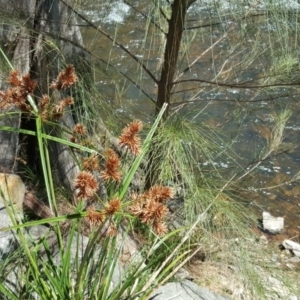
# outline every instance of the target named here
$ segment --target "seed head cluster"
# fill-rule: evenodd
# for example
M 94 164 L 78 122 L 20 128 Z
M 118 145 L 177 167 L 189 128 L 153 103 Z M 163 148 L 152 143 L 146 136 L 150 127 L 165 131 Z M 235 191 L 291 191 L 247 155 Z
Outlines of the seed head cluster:
M 168 212 L 168 208 L 164 203 L 169 199 L 173 197 L 173 190 L 169 187 L 155 185 L 149 190 L 144 193 L 138 197 L 136 194 L 134 197 L 135 199 L 129 209 L 132 214 L 139 218 L 142 222 L 152 226 L 153 230 L 159 235 L 161 236 L 167 233 L 167 227 L 163 220 Z
M 11 71 L 7 81 L 10 85 L 10 87 L 4 91 L 0 91 L 0 109 L 4 109 L 9 107 L 14 106 L 18 108 L 23 112 L 29 113 L 31 111 L 31 107 L 27 101 L 27 97 L 32 94 L 36 86 L 36 82 L 31 79 L 30 74 L 20 76 L 18 70 Z
M 141 140 L 139 135 L 138 135 L 141 130 L 142 130 L 143 126 L 142 122 L 138 120 L 132 122 L 127 126 L 123 129 L 122 133 L 119 138 L 119 143 L 121 147 L 127 147 L 129 150 L 133 155 L 137 155 L 140 153 L 141 149 Z

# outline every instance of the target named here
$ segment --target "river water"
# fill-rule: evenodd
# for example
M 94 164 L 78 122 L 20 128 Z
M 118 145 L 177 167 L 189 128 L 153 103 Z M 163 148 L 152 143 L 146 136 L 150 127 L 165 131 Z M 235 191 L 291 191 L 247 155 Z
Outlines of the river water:
M 251 162 L 261 157 L 262 149 L 266 148 L 280 112 L 287 109 L 293 113 L 285 125 L 282 149 L 257 165 L 258 173 L 250 180 L 253 185 L 250 191 L 253 203 L 260 211 L 265 210 L 276 216 L 284 216 L 286 225 L 285 231 L 289 236 L 293 233 L 299 236 L 300 230 L 300 181 L 294 180 L 300 169 L 299 133 L 300 129 L 299 112 L 300 107 L 298 86 L 288 87 L 283 86 L 266 89 L 252 89 L 202 84 L 201 88 L 190 83 L 176 85 L 171 112 L 176 112 L 198 124 L 204 124 L 216 129 L 231 146 L 236 162 L 251 169 Z M 184 38 L 191 43 L 184 53 L 182 62 L 178 66 L 178 77 L 188 64 L 193 62 L 193 67 L 182 75 L 180 79 L 193 78 L 226 83 L 246 82 L 252 84 L 267 84 L 300 78 L 298 54 L 299 44 L 296 33 L 292 28 L 293 18 L 289 12 L 300 9 L 299 4 L 295 1 L 275 1 L 278 5 L 277 10 L 273 7 L 277 17 L 271 14 L 265 14 L 264 18 L 250 18 L 244 21 L 235 22 L 235 11 L 240 15 L 244 15 L 251 11 L 250 0 L 238 9 L 229 1 L 221 1 L 217 7 L 215 1 L 201 1 L 201 5 L 193 6 L 188 15 L 188 28 L 209 23 L 216 23 L 222 18 L 223 24 L 194 30 L 188 30 Z M 95 77 L 98 87 L 106 101 L 112 104 L 117 115 L 127 115 L 151 123 L 154 107 L 151 98 L 155 100 L 156 86 L 134 61 L 117 46 L 94 29 L 82 26 L 82 31 L 86 47 L 93 53 L 93 61 L 95 65 Z M 98 26 L 124 45 L 139 58 L 143 58 L 145 64 L 158 79 L 162 54 L 162 33 L 149 25 L 144 17 L 139 15 L 130 7 L 120 1 L 82 1 L 78 9 Z M 159 22 L 158 14 L 147 1 L 130 1 L 138 11 L 147 11 L 154 16 L 152 21 Z M 216 160 L 213 165 L 223 171 L 232 169 L 232 161 Z M 110 68 L 108 63 L 135 80 L 147 95 L 114 69 Z M 256 12 L 265 13 L 267 7 L 254 0 Z M 203 161 L 202 165 L 204 169 L 210 163 Z M 282 29 L 282 24 L 289 28 Z M 275 68 L 283 65 L 280 70 Z

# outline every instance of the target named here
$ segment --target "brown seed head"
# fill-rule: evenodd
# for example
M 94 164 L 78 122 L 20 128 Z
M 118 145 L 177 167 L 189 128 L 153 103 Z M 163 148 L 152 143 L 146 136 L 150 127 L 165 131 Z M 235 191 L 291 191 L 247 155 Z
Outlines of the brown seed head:
M 113 180 L 118 182 L 119 181 L 121 180 L 121 172 L 119 171 L 120 165 L 120 160 L 118 156 L 112 149 L 108 149 L 105 153 L 105 167 L 103 171 L 101 172 L 100 177 L 105 181 Z
M 99 170 L 99 159 L 97 155 L 95 154 L 93 154 L 89 157 L 84 157 L 83 160 L 82 165 L 83 169 L 87 170 L 88 171 L 95 171 Z
M 32 94 L 37 84 L 36 82 L 31 79 L 30 74 L 25 74 L 27 75 L 22 76 L 20 88 L 21 86 L 23 93 L 29 95 L 27 94 Z
M 159 202 L 163 202 L 173 197 L 174 196 L 174 192 L 172 188 L 171 187 L 155 185 L 152 187 L 151 187 L 149 191 L 145 192 L 145 197 L 153 200 Z
M 75 189 L 77 189 L 77 197 L 79 198 L 86 199 L 92 197 L 94 194 L 98 189 L 98 183 L 97 181 L 91 173 L 86 171 L 81 171 L 77 176 L 75 180 Z
M 112 215 L 117 212 L 121 209 L 121 203 L 120 199 L 116 198 L 112 198 L 114 199 L 111 199 L 108 203 L 105 208 L 105 213 L 108 215 Z
M 93 206 L 91 207 L 89 207 L 87 211 L 88 211 L 88 213 L 86 217 L 89 221 L 90 223 L 94 225 L 98 225 L 102 223 L 105 219 L 105 214 L 102 212 L 98 211 L 97 212 Z
M 17 70 L 12 70 L 10 73 L 9 77 L 8 77 L 7 81 L 10 85 L 15 87 L 20 86 L 21 86 L 21 80 L 19 76 L 19 71 Z
M 73 104 L 74 104 L 74 99 L 72 97 L 69 97 L 62 99 L 62 102 L 64 102 L 65 106 L 69 106 Z
M 57 77 L 57 78 L 50 86 L 50 88 L 59 90 L 71 87 L 77 80 L 78 79 L 75 73 L 75 69 L 74 66 L 70 65 L 68 65 L 65 70 L 61 71 Z
M 115 225 L 111 224 L 108 229 L 106 233 L 106 236 L 112 237 L 116 236 L 117 232 L 117 229 Z
M 127 126 L 123 129 L 122 133 L 119 138 L 119 143 L 121 147 L 128 147 L 129 150 L 132 154 L 137 155 L 140 153 L 141 147 L 141 142 L 140 138 L 137 134 L 142 130 L 143 125 L 141 121 L 133 121 Z
M 168 229 L 165 223 L 161 221 L 154 221 L 152 225 L 154 231 L 160 236 L 161 236 L 165 235 L 168 231 Z
M 86 135 L 86 129 L 84 125 L 80 123 L 78 123 L 74 126 L 73 131 L 73 133 L 80 135 Z

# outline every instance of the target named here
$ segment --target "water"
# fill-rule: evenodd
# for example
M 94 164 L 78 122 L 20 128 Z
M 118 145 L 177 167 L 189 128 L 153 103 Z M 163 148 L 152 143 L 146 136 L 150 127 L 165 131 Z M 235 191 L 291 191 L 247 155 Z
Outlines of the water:
M 220 130 L 227 143 L 231 143 L 238 163 L 245 166 L 260 156 L 275 125 L 276 114 L 287 108 L 294 113 L 287 123 L 284 130 L 283 149 L 257 165 L 258 174 L 251 178 L 252 186 L 249 191 L 253 204 L 261 210 L 266 210 L 277 216 L 284 216 L 286 221 L 286 231 L 296 230 L 300 233 L 300 188 L 298 180 L 293 181 L 300 167 L 299 138 L 300 123 L 298 119 L 299 105 L 297 88 L 275 87 L 271 89 L 246 89 L 222 87 L 203 83 L 200 89 L 189 83 L 176 85 L 171 111 L 186 115 L 196 123 L 203 123 Z M 190 27 L 216 21 L 221 16 L 224 22 L 222 26 L 214 26 L 211 31 L 204 28 L 197 32 L 189 31 L 184 38 L 192 40 L 192 44 L 186 52 L 185 62 L 177 68 L 183 71 L 187 62 L 194 63 L 192 68 L 181 76 L 180 80 L 191 78 L 228 83 L 247 81 L 253 84 L 264 84 L 265 75 L 270 77 L 269 83 L 287 80 L 278 76 L 274 70 L 272 74 L 267 71 L 277 56 L 291 57 L 291 64 L 284 67 L 288 77 L 300 76 L 298 56 L 299 43 L 292 31 L 288 37 L 277 30 L 278 22 L 286 22 L 287 26 L 291 16 L 283 13 L 280 19 L 273 23 L 267 20 L 258 18 L 254 20 L 240 22 L 237 27 L 229 15 L 235 8 L 231 1 L 221 1 L 217 11 L 214 6 L 214 1 L 207 0 L 189 10 L 189 19 L 200 20 L 187 23 Z M 99 90 L 114 107 L 118 114 L 131 115 L 145 122 L 150 122 L 155 107 L 149 98 L 155 99 L 156 86 L 134 61 L 119 48 L 95 31 L 88 28 L 83 28 L 85 44 L 94 55 L 95 66 L 98 71 L 95 75 Z M 137 17 L 134 11 L 127 5 L 118 1 L 101 2 L 97 3 L 87 1 L 81 11 L 112 36 L 116 38 L 139 58 L 144 58 L 144 63 L 158 79 L 162 60 L 161 33 L 149 26 L 149 34 L 145 37 L 146 20 L 141 16 Z M 143 93 L 121 75 L 104 64 L 99 62 L 98 56 L 112 64 L 135 80 L 148 96 Z M 300 8 L 298 2 L 293 0 L 273 3 L 279 9 L 287 8 L 294 11 Z M 232 161 L 214 161 L 214 166 L 222 170 L 231 170 Z M 144 1 L 136 1 L 135 5 L 137 9 L 147 11 L 150 5 Z M 247 1 L 239 10 L 245 13 L 251 10 L 251 1 Z M 287 53 L 282 50 L 286 42 L 291 44 Z M 267 5 L 260 2 L 258 9 L 264 10 Z M 209 163 L 204 161 L 202 166 L 209 168 Z M 269 43 L 270 39 L 275 40 L 271 47 Z M 278 58 L 277 66 L 283 62 Z M 252 53 L 260 53 L 256 58 Z M 229 29 L 232 33 L 226 35 Z

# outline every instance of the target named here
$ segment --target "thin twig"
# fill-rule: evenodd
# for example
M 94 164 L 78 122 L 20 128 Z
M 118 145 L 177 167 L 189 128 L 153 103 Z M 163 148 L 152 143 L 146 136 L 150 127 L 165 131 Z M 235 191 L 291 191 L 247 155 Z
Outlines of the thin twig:
M 231 30 L 227 32 L 221 37 L 213 44 L 208 48 L 200 55 L 190 64 L 189 63 L 188 67 L 183 70 L 181 74 L 180 74 L 176 77 L 175 82 L 188 71 L 189 71 L 196 62 L 200 59 L 209 51 L 221 41 L 231 32 Z
M 214 85 L 224 87 L 242 89 L 253 89 L 264 88 L 277 87 L 292 86 L 296 86 L 300 85 L 300 82 L 296 82 L 288 83 L 289 82 L 283 83 L 278 83 L 262 85 L 248 85 L 244 82 L 238 83 L 237 84 L 216 82 L 217 81 L 210 81 L 202 79 L 185 79 L 187 80 L 182 80 L 176 81 L 172 83 L 174 85 L 182 83 L 190 82 L 205 83 L 209 84 L 210 85 Z
M 152 73 L 139 58 L 132 53 L 123 45 L 117 41 L 116 40 L 116 39 L 112 37 L 107 33 L 103 30 L 96 26 L 90 21 L 81 14 L 79 12 L 69 5 L 63 0 L 58 0 L 61 2 L 67 7 L 71 10 L 80 18 L 90 26 L 100 33 L 106 37 L 116 45 L 118 46 L 126 53 L 144 69 L 144 70 L 155 83 L 158 84 L 158 81 Z
M 147 19 L 149 19 L 152 24 L 160 31 L 164 34 L 166 35 L 166 31 L 165 33 L 162 28 L 155 22 L 154 23 L 153 19 L 141 11 L 139 10 L 126 0 L 123 0 L 123 2 L 129 6 L 138 13 Z

